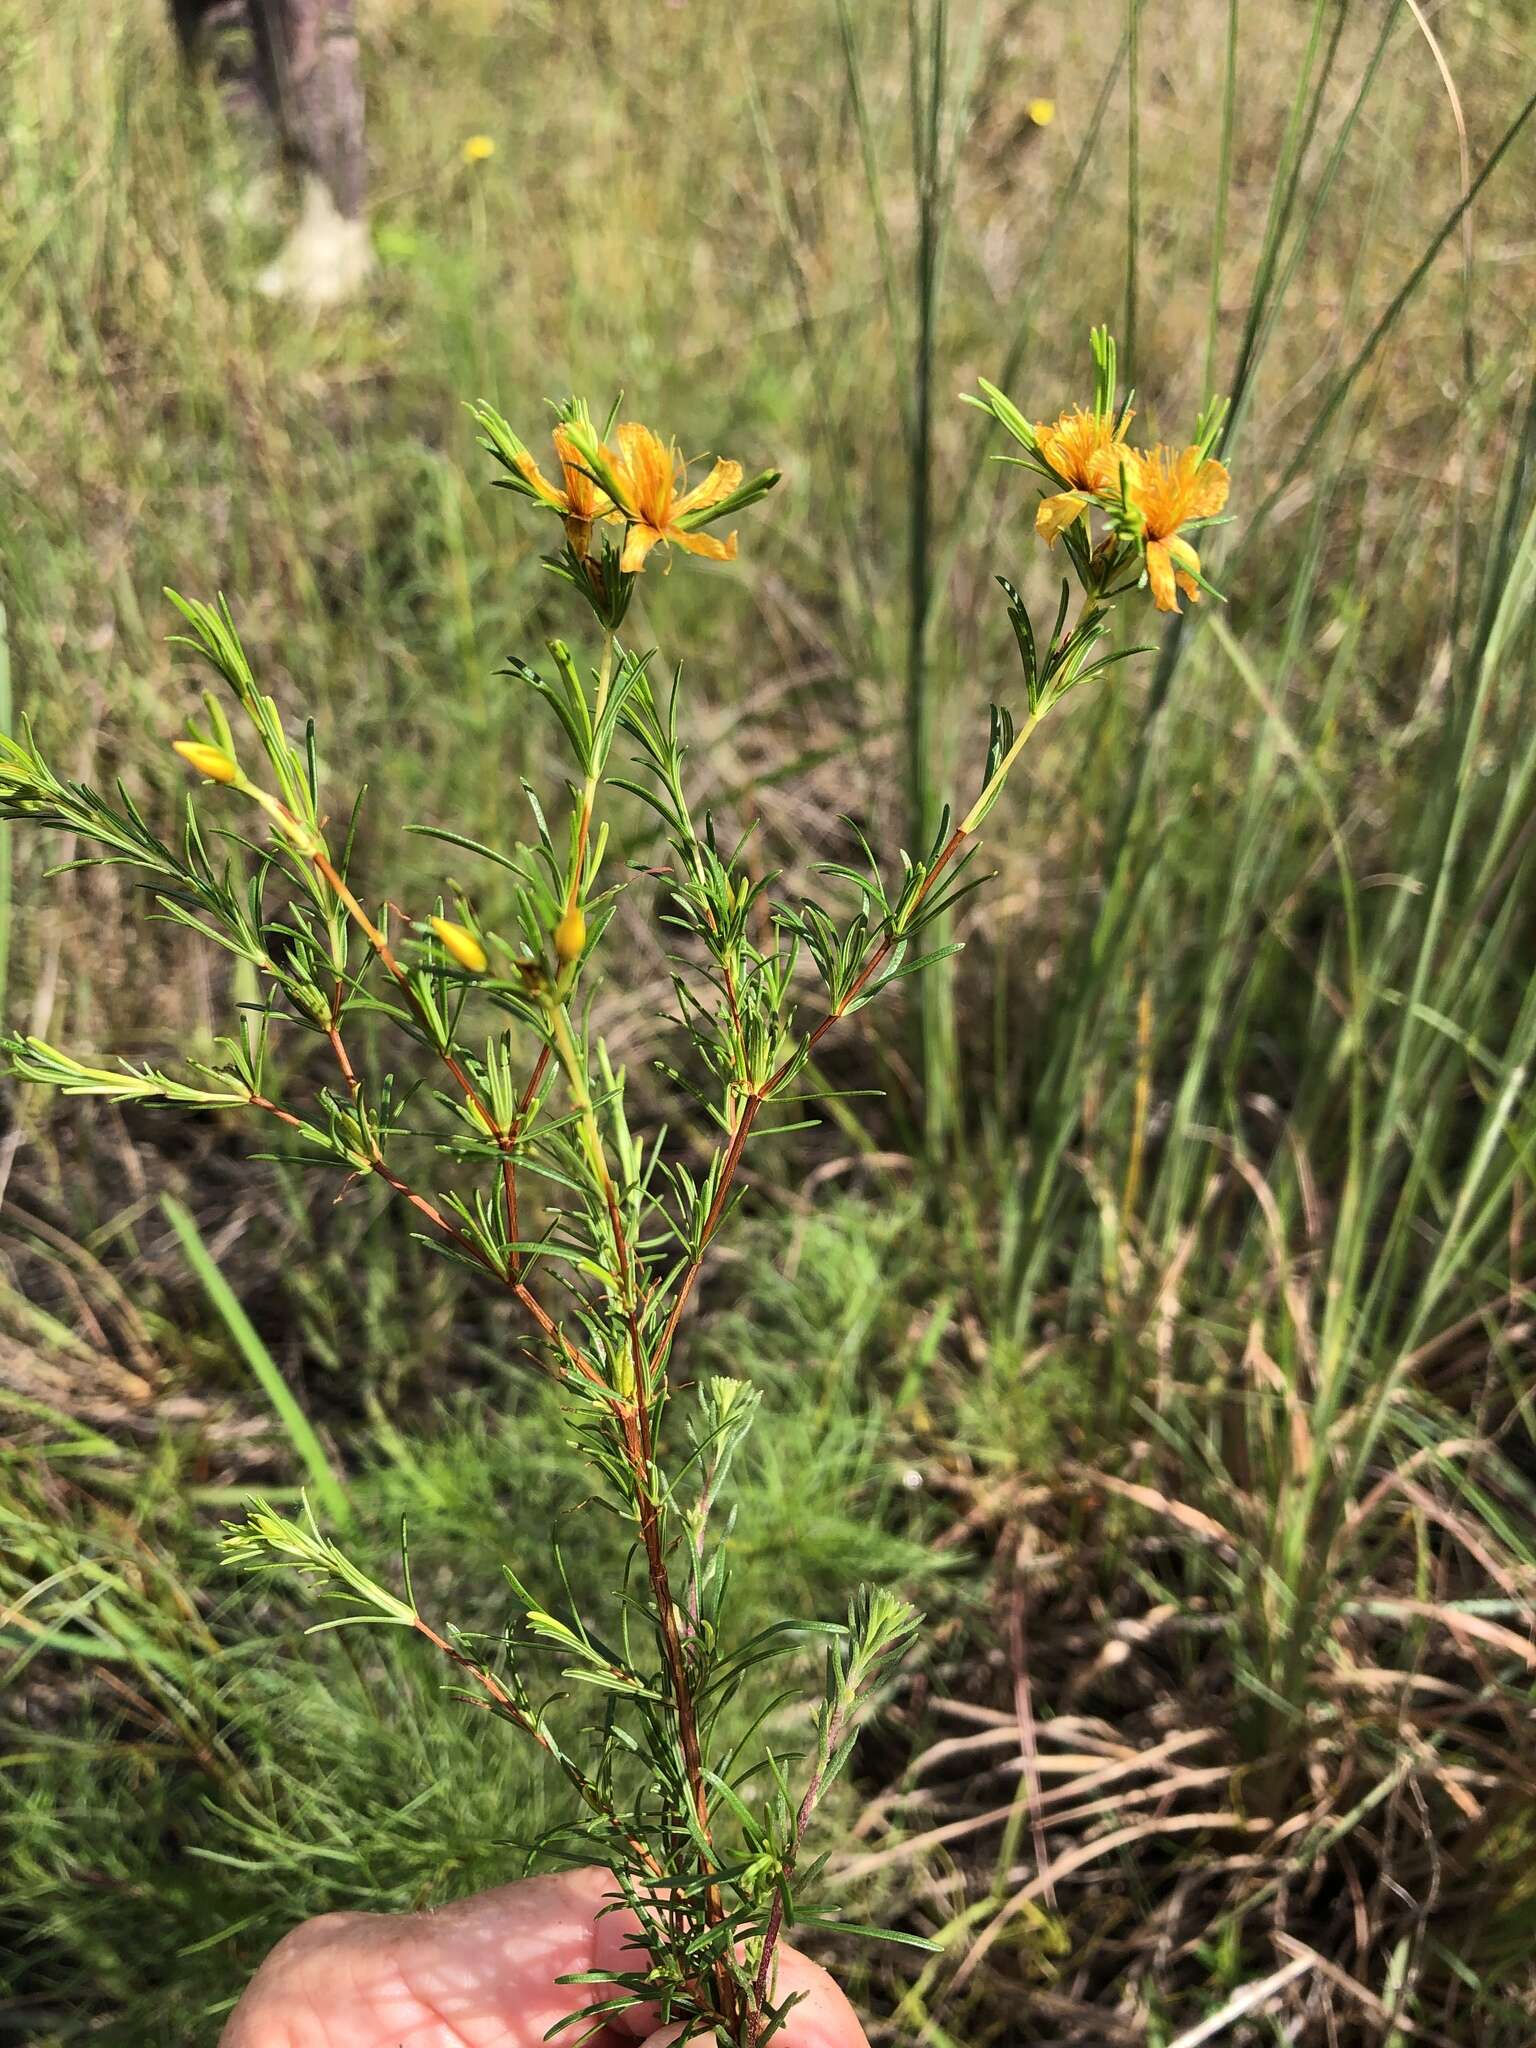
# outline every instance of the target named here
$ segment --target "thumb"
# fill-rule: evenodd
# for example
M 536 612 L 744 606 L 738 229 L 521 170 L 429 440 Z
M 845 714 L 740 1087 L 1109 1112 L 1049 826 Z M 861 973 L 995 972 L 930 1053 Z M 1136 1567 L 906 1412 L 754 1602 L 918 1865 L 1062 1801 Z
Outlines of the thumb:
M 786 1947 L 780 1953 L 774 1996 L 777 2006 L 792 1998 L 794 2002 L 775 2040 L 782 2048 L 868 2048 L 867 2037 L 846 1995 L 826 1971 L 794 1949 Z M 706 2036 L 686 2034 L 683 2027 L 675 2025 L 656 2030 L 645 2039 L 641 2048 L 681 2048 L 685 2040 L 695 2048 L 705 2048 Z

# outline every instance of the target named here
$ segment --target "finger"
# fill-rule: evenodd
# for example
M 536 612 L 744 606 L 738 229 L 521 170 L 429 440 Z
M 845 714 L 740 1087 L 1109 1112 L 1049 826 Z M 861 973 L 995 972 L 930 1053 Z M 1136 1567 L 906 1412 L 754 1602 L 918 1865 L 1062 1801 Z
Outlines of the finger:
M 602 1996 L 601 1987 L 559 1981 L 594 1969 L 595 1922 L 613 1883 L 605 1871 L 581 1870 L 511 1884 L 433 1912 L 403 1915 L 338 1914 L 305 1924 L 277 1946 L 243 1997 L 223 2037 L 222 2048 L 393 2048 L 404 2039 L 426 2048 L 474 2040 L 495 2048 L 540 2048 L 549 2029 Z
M 868 2048 L 866 2034 L 848 1998 L 834 1978 L 823 1967 L 787 1945 L 780 1952 L 773 1993 L 774 2005 L 782 2005 L 788 1997 L 797 1997 L 781 2030 L 774 2038 L 784 2048 Z
M 480 2022 L 499 2021 L 507 2048 L 539 2048 L 551 2027 L 606 1997 L 607 1986 L 560 1981 L 610 1966 L 595 1953 L 596 1929 L 619 1916 L 603 1914 L 615 1898 L 612 1875 L 597 1867 L 515 1882 L 431 1914 L 418 1916 L 398 1952 L 403 1975 L 426 2006 L 438 2010 L 461 2008 L 466 1981 L 473 1983 Z

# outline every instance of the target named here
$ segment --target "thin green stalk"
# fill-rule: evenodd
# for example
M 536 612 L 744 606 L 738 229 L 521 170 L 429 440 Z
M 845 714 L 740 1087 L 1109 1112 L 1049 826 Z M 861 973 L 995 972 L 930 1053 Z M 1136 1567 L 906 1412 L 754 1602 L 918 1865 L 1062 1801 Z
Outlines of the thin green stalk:
M 947 0 L 932 0 L 926 65 L 919 59 L 917 15 L 911 12 L 913 106 L 918 237 L 915 257 L 916 339 L 912 365 L 912 434 L 909 489 L 907 695 L 908 733 L 908 839 L 914 849 L 926 846 L 935 810 L 932 776 L 927 627 L 931 585 L 932 422 L 938 259 L 939 118 L 943 92 L 947 41 Z
M 1127 384 L 1135 385 L 1138 359 L 1137 336 L 1141 226 L 1140 165 L 1140 22 L 1141 0 L 1127 0 L 1126 25 L 1128 97 L 1126 215 L 1126 256 L 1123 331 L 1120 352 Z
M 912 108 L 918 231 L 915 265 L 917 324 L 912 369 L 912 429 L 909 453 L 908 626 L 906 667 L 908 838 L 913 849 L 926 850 L 932 839 L 939 807 L 935 789 L 933 680 L 929 657 L 933 578 L 933 407 L 939 284 L 944 218 L 941 157 L 948 56 L 948 0 L 930 0 L 925 55 L 915 0 L 909 8 Z M 926 1143 L 931 1157 L 945 1148 L 958 1115 L 953 968 L 947 959 L 922 980 L 918 995 Z M 939 944 L 946 943 L 942 925 L 935 934 Z
M 1491 623 L 1454 764 L 1447 763 L 1449 791 L 1439 843 L 1426 862 L 1434 874 L 1427 905 L 1418 922 L 1418 944 L 1373 1141 L 1372 1168 L 1375 1185 L 1384 1184 L 1401 1146 L 1407 1152 L 1407 1172 L 1396 1202 L 1395 1225 L 1378 1251 L 1362 1314 L 1371 1317 L 1379 1302 L 1391 1302 L 1403 1262 L 1409 1257 L 1411 1229 L 1430 1156 L 1421 1131 L 1415 1134 L 1409 1098 L 1411 1080 L 1416 1080 L 1421 1099 L 1426 1085 L 1421 1071 L 1410 1077 L 1410 1056 L 1419 1051 L 1429 1013 L 1438 1014 L 1443 1006 L 1430 1000 L 1430 977 L 1447 922 L 1459 851 L 1480 794 L 1477 766 L 1479 746 L 1495 689 L 1506 671 L 1506 649 L 1529 613 L 1536 574 L 1536 519 L 1533 515 L 1505 585 L 1505 601 Z M 1441 979 L 1448 990 L 1465 990 L 1471 983 L 1472 963 L 1466 939 L 1453 949 Z M 1373 963 L 1372 981 L 1383 988 L 1398 980 L 1387 958 Z M 1428 1051 L 1428 1066 L 1439 1065 L 1443 1039 Z M 1473 901 L 1484 893 L 1474 886 Z
M 844 585 L 845 602 L 854 599 L 866 644 L 873 652 L 880 642 L 879 613 L 871 571 L 850 496 L 847 464 L 841 457 L 841 439 L 835 424 L 831 379 L 805 271 L 799 256 L 796 230 L 748 39 L 738 30 L 737 45 L 753 128 L 765 177 L 766 189 L 795 302 L 797 326 L 811 374 L 812 391 L 821 443 L 834 456 L 829 465 L 830 499 L 842 542 L 841 563 L 850 582 Z
M 1220 320 L 1221 291 L 1232 168 L 1236 102 L 1236 72 L 1240 0 L 1229 0 L 1222 110 L 1222 119 L 1211 248 L 1210 295 L 1204 373 L 1204 388 L 1206 395 L 1217 389 L 1215 368 Z
M 342 1526 L 351 1522 L 351 1509 L 346 1489 L 333 1467 L 315 1431 L 207 1247 L 190 1212 L 170 1194 L 161 1196 L 161 1207 L 179 1241 L 189 1263 L 284 1428 L 295 1452 L 307 1471 L 315 1493 L 329 1517 Z
M 1275 484 L 1254 514 L 1244 538 L 1244 552 L 1252 552 L 1277 504 L 1311 459 L 1319 439 L 1401 315 L 1440 252 L 1536 112 L 1536 94 L 1531 93 L 1484 162 L 1466 195 L 1447 215 L 1345 370 L 1335 379 L 1324 402 Z
M 1250 359 L 1254 368 L 1264 358 L 1278 325 L 1292 281 L 1323 214 L 1344 161 L 1357 124 L 1385 60 L 1404 0 L 1392 0 L 1348 111 L 1336 135 L 1302 221 L 1267 290 L 1257 337 Z M 1314 100 L 1313 116 L 1294 175 L 1297 184 L 1317 113 Z M 1251 400 L 1255 384 L 1250 377 L 1241 396 L 1245 407 Z M 1336 46 L 1336 38 L 1323 74 L 1326 81 Z
M 12 863 L 11 830 L 8 824 L 0 824 L 0 1017 L 6 1013 L 12 915 Z M 13 714 L 8 619 L 4 604 L 0 601 L 0 734 L 10 734 Z
M 1011 745 L 1001 759 L 972 808 L 961 821 L 957 829 L 959 836 L 967 836 L 974 832 L 1003 785 L 1008 774 L 1039 724 L 1044 713 L 1038 711 L 1030 714 L 1018 731 Z
M 1232 410 L 1224 431 L 1224 444 L 1231 445 L 1240 422 L 1244 397 L 1249 387 L 1272 286 L 1275 267 L 1295 200 L 1301 167 L 1315 121 L 1317 101 L 1330 70 L 1343 15 L 1341 6 L 1335 26 L 1335 37 L 1323 67 L 1321 83 L 1314 88 L 1313 75 L 1329 0 L 1315 0 L 1307 41 L 1271 185 L 1265 226 L 1231 385 Z
M 1014 384 L 1035 334 L 1033 314 L 1056 274 L 1055 259 L 1058 240 L 1072 218 L 1074 205 L 1086 182 L 1127 54 L 1124 36 L 1102 81 L 1084 137 L 1071 171 L 1054 204 L 1036 262 L 1032 263 L 1020 303 L 1011 317 L 1012 336 L 996 381 L 1006 391 Z M 981 553 L 989 554 L 1001 507 L 1014 503 L 1006 486 L 1012 473 L 977 460 L 968 462 L 950 507 L 949 531 L 935 576 L 929 631 L 931 635 L 955 589 L 954 569 L 963 548 L 971 541 L 970 508 L 983 478 L 995 474 L 1002 480 Z
M 1078 959 L 1063 980 L 1077 990 L 1077 1001 L 1060 1019 L 1059 1033 L 1036 1091 L 1030 1134 L 1034 1196 L 1029 1207 L 1029 1226 L 1020 1247 L 1021 1268 L 1012 1281 L 1015 1329 L 1022 1327 L 1048 1245 L 1044 1224 L 1054 1195 L 1055 1177 L 1080 1109 L 1079 1069 L 1090 1017 L 1131 932 L 1150 868 L 1132 859 L 1149 794 L 1157 751 L 1152 740 L 1162 720 L 1189 625 L 1183 614 L 1168 623 L 1149 690 L 1133 772 L 1109 833 L 1105 862 L 1107 878 L 1097 915 L 1084 937 Z M 1306 464 L 1352 388 L 1402 314 L 1450 235 L 1518 138 L 1536 108 L 1535 93 L 1525 103 L 1482 166 L 1467 195 L 1445 217 L 1348 367 L 1336 378 L 1295 455 L 1247 525 L 1234 561 L 1250 560 L 1277 502 Z M 1256 294 L 1273 286 L 1275 248 L 1289 210 L 1276 189 Z M 1252 314 L 1233 397 L 1237 414 L 1256 365 L 1261 313 Z M 1293 114 L 1293 128 L 1306 129 L 1303 95 L 1326 7 L 1319 0 L 1303 82 Z M 1289 139 L 1276 180 L 1292 183 Z
M 837 0 L 838 20 L 846 84 L 859 140 L 864 179 L 880 264 L 884 298 L 898 361 L 911 360 L 911 345 L 907 333 L 905 300 L 901 291 L 880 176 L 878 155 L 863 82 L 863 70 L 849 0 Z M 910 440 L 913 430 L 910 391 L 903 385 L 899 392 L 905 430 Z

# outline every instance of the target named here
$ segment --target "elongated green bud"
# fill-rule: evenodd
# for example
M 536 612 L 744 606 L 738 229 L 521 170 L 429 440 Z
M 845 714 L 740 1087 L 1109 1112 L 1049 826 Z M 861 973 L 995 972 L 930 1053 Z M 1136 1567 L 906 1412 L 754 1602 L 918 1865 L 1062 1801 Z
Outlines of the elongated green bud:
M 452 959 L 461 967 L 473 974 L 483 973 L 488 965 L 488 956 L 484 947 L 476 937 L 462 924 L 434 916 L 429 921 L 432 930 Z
M 205 742 L 193 740 L 181 740 L 173 743 L 174 750 L 199 774 L 212 781 L 226 785 L 232 784 L 239 779 L 240 771 L 234 759 L 220 747 Z
M 579 959 L 586 946 L 587 928 L 585 917 L 580 905 L 573 903 L 564 913 L 554 931 L 553 937 L 556 956 L 562 966 L 567 966 Z

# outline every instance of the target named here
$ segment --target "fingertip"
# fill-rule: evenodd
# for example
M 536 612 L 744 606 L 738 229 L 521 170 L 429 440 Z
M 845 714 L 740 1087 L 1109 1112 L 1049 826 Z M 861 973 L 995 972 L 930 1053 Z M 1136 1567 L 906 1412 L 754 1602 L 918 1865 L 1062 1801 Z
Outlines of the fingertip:
M 781 2032 L 774 2038 L 785 2048 L 868 2048 L 867 2038 L 857 2014 L 838 1982 L 821 1966 L 791 1947 L 784 1947 L 779 1961 L 774 1992 L 776 2004 L 795 1997 Z
M 864 2029 L 843 1990 L 823 1968 L 791 1949 L 782 1954 L 774 1997 L 776 2006 L 793 1997 L 794 2001 L 775 2040 L 784 2048 L 869 2048 Z M 689 2042 L 701 2048 L 709 2036 L 704 2032 L 688 2033 L 684 2026 L 673 2024 L 647 2035 L 640 2048 L 682 2048 Z
M 868 2048 L 867 2037 L 856 2012 L 838 1983 L 822 1966 L 786 1944 L 779 1951 L 773 1996 L 775 2006 L 791 1998 L 794 2002 L 774 2040 L 779 2048 Z M 595 1898 L 594 1969 L 618 1975 L 644 1967 L 645 1952 L 637 1919 L 626 1907 L 615 1907 L 614 1881 L 608 1871 L 594 1870 L 571 1874 Z M 705 2044 L 707 2034 L 689 2034 L 681 2023 L 654 2028 L 655 2007 L 637 2006 L 609 2021 L 613 2035 L 637 2040 L 639 2048 L 682 2048 L 685 2043 Z
M 853 2010 L 844 1998 L 840 2009 L 830 2005 L 798 2006 L 791 2011 L 782 2030 L 775 2038 L 785 2048 L 868 2048 L 867 2037 Z M 685 2044 L 692 2044 L 692 2048 L 703 2048 L 710 2038 L 704 2031 L 688 2035 L 681 2024 L 673 2024 L 647 2035 L 639 2048 L 685 2048 Z

